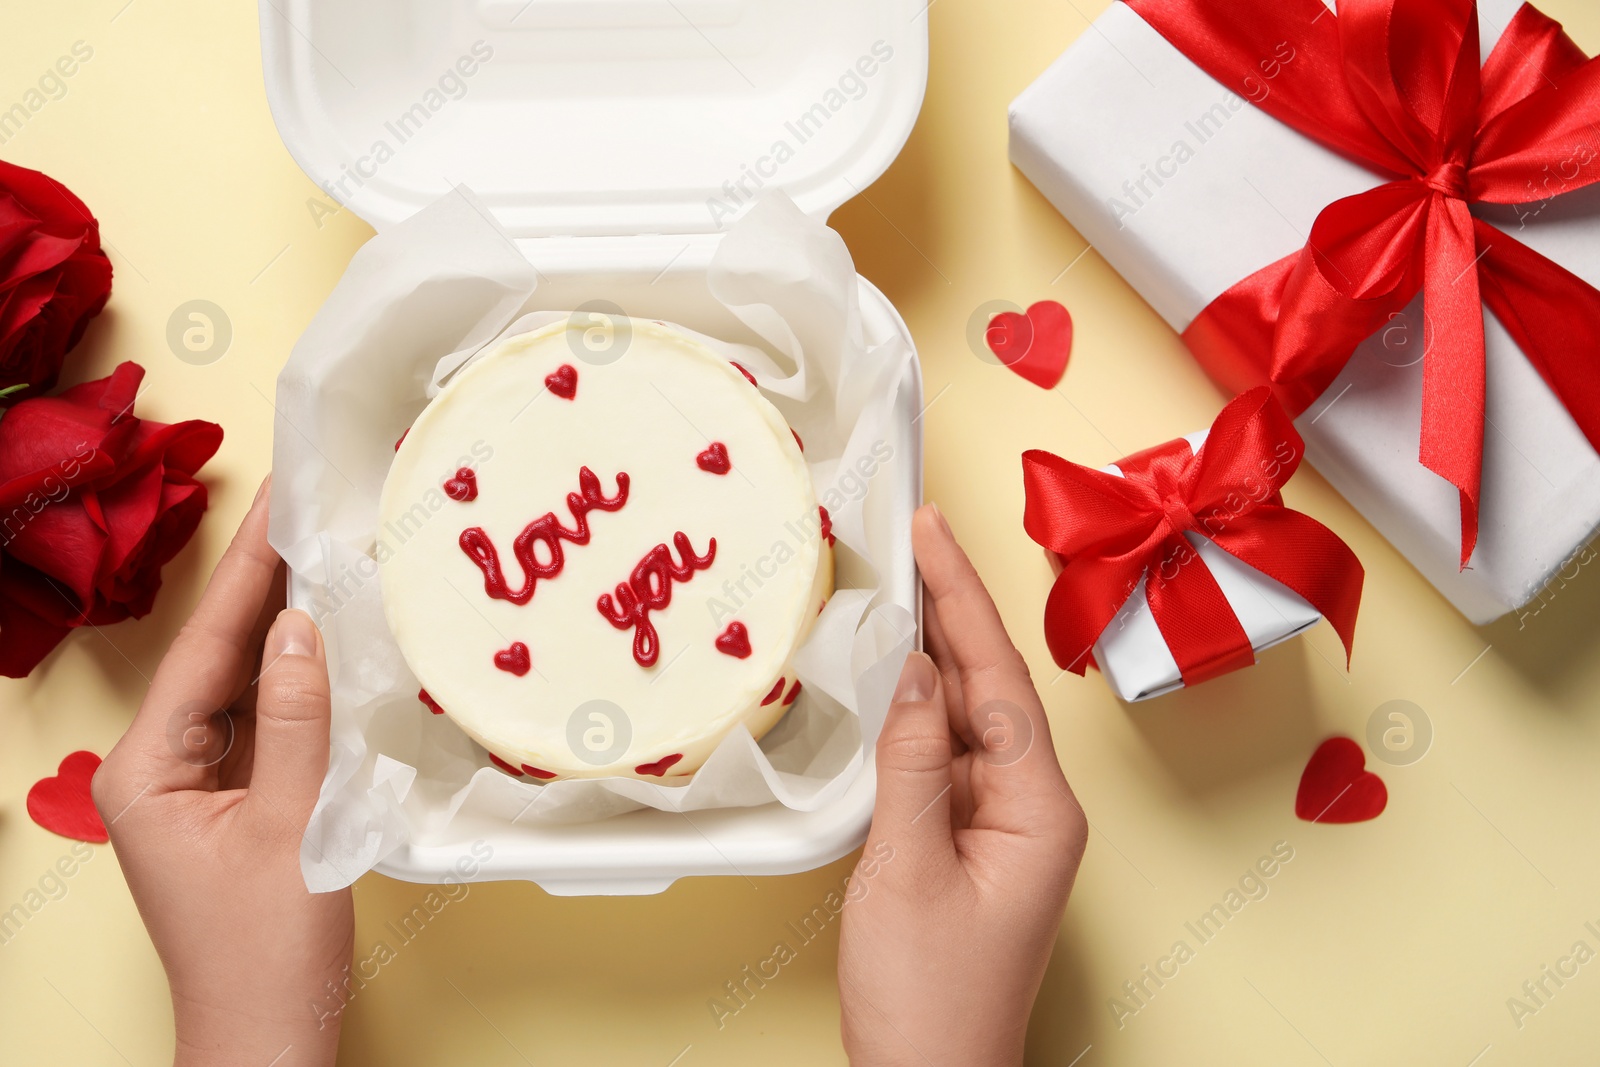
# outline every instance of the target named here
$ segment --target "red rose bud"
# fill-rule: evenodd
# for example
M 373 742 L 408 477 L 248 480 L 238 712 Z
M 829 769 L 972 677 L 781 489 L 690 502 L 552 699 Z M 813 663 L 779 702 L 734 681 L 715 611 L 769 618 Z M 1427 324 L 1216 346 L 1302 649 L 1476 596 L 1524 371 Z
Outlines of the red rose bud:
M 0 676 L 23 677 L 74 627 L 89 623 L 98 626 L 148 614 L 160 585 L 160 570 L 191 538 L 207 505 L 207 490 L 193 476 L 218 449 L 224 433 L 218 425 L 198 420 L 169 425 L 137 419 L 133 408 L 143 368 L 125 361 L 110 377 L 72 387 L 57 396 L 25 399 L 0 414 Z
M 90 319 L 104 307 L 111 289 L 112 267 L 100 245 L 98 224 L 85 205 L 61 184 L 41 173 L 0 161 L 0 391 L 16 385 L 29 387 L 34 395 L 54 387 L 66 353 L 79 342 Z

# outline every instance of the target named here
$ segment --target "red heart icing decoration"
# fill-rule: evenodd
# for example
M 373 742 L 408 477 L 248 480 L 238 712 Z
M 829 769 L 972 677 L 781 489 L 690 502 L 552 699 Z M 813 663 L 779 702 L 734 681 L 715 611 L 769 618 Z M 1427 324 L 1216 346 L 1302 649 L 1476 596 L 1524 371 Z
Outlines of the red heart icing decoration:
M 497 651 L 494 656 L 495 665 L 500 669 L 520 677 L 526 675 L 531 667 L 531 659 L 528 647 L 525 643 L 519 641 L 512 644 L 508 649 Z
M 1385 810 L 1388 800 L 1387 788 L 1378 776 L 1365 770 L 1365 755 L 1359 744 L 1347 737 L 1333 737 L 1323 742 L 1312 756 L 1302 775 L 1295 806 L 1297 816 L 1305 821 L 1324 823 L 1354 823 L 1374 819 Z
M 460 502 L 469 502 L 475 500 L 478 495 L 478 489 L 475 472 L 470 468 L 459 468 L 453 478 L 446 481 L 443 486 L 444 492 L 453 500 Z
M 445 710 L 437 703 L 425 689 L 419 689 L 418 696 L 419 701 L 427 707 L 433 715 L 443 715 Z
M 718 475 L 726 475 L 731 469 L 731 463 L 726 446 L 720 442 L 713 442 L 709 447 L 697 455 L 697 465 L 704 471 Z
M 654 763 L 642 764 L 635 768 L 637 774 L 660 777 L 664 776 L 667 770 L 682 760 L 682 754 L 672 754 Z
M 570 400 L 574 398 L 577 390 L 577 371 L 570 365 L 564 364 L 545 378 L 545 383 L 551 392 L 562 398 Z
M 802 688 L 802 683 L 797 679 L 783 699 L 782 706 L 788 706 L 792 704 L 798 696 Z
M 752 650 L 746 626 L 739 622 L 732 622 L 723 633 L 715 639 L 716 648 L 723 653 L 736 658 L 743 659 L 748 657 Z
M 776 682 L 774 686 L 762 700 L 759 706 L 766 706 L 779 699 L 783 694 L 786 682 L 785 678 L 781 677 Z
M 1052 389 L 1059 383 L 1065 372 L 1072 346 L 1073 326 L 1070 314 L 1065 307 L 1054 301 L 1042 301 L 1031 306 L 1025 315 L 1012 312 L 1002 313 L 991 320 L 985 335 L 988 346 L 1001 363 L 1025 379 L 1044 389 Z
M 108 832 L 92 800 L 89 784 L 102 759 L 92 752 L 78 751 L 70 754 L 60 762 L 57 776 L 46 778 L 35 783 L 28 792 L 26 806 L 31 818 L 41 827 L 66 838 L 93 843 L 108 842 Z

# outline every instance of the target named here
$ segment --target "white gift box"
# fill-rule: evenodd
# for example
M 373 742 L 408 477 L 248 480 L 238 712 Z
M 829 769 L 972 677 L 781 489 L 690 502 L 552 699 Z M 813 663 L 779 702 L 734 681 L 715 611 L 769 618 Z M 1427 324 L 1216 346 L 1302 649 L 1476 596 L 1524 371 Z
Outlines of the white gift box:
M 1257 654 L 1308 630 L 1322 618 L 1317 609 L 1291 589 L 1233 556 L 1196 531 L 1184 534 L 1214 578 Z M 1178 666 L 1150 610 L 1145 595 L 1145 578 L 1141 578 L 1137 587 L 1096 642 L 1093 652 L 1096 665 L 1122 701 L 1137 703 L 1184 687 Z M 1197 453 L 1209 434 L 1206 430 L 1184 437 L 1192 451 Z M 1114 464 L 1101 469 L 1122 478 L 1123 472 Z
M 334 756 L 301 855 L 312 888 L 344 885 L 368 869 L 421 883 L 463 878 L 459 861 L 471 853 L 474 880 L 521 878 L 561 895 L 659 893 L 680 876 L 786 874 L 830 863 L 864 841 L 876 794 L 871 750 L 906 649 L 915 641 L 919 596 L 906 527 L 921 495 L 920 376 L 905 322 L 819 223 L 890 165 L 919 113 L 928 65 L 927 25 L 921 0 L 829 0 L 805 7 L 698 0 L 663 5 L 555 0 L 451 0 L 379 11 L 296 0 L 259 2 L 266 95 L 285 146 L 326 196 L 307 201 L 314 220 L 348 208 L 380 231 L 335 292 L 341 306 L 313 322 L 279 386 L 273 540 L 291 563 L 290 602 L 314 609 L 349 564 L 362 564 L 361 537 L 388 459 L 369 439 L 384 419 L 390 439 L 409 422 L 394 408 L 428 383 L 422 350 L 466 358 L 523 313 L 574 310 L 655 318 L 778 353 L 763 382 L 805 419 L 814 409 L 865 412 L 892 452 L 867 490 L 832 516 L 846 570 L 875 592 L 869 603 L 833 598 L 853 634 L 847 655 L 807 664 L 818 694 L 860 713 L 852 749 L 808 755 L 795 712 L 754 753 L 720 749 L 688 787 L 552 784 L 530 808 L 522 784 L 481 768 L 482 757 L 460 733 L 395 694 L 399 665 L 377 641 L 351 655 L 330 630 L 330 659 L 350 668 L 335 679 Z M 789 242 L 727 235 L 766 190 L 782 190 L 811 220 L 806 227 L 769 212 L 766 239 L 788 224 Z M 409 362 L 386 380 L 336 364 L 341 353 L 390 346 Z M 341 609 L 333 631 L 383 625 L 366 588 Z M 279 513 L 278 499 L 315 502 L 321 525 L 309 532 Z M 825 480 L 848 479 L 847 461 L 874 442 L 850 438 Z M 856 360 L 830 369 L 789 356 L 832 351 Z M 379 316 L 349 296 L 379 285 L 387 299 Z M 427 750 L 410 766 L 378 751 L 386 744 Z M 415 293 L 395 302 L 410 277 Z
M 1300 249 L 1323 207 L 1386 180 L 1278 122 L 1203 72 L 1124 3 L 1114 3 L 1011 107 L 1011 158 L 1016 165 L 1176 331 L 1183 331 L 1211 301 L 1246 276 Z M 1498 321 L 1486 313 L 1487 395 L 1479 542 L 1467 570 L 1461 570 L 1458 491 L 1418 461 L 1424 337 L 1420 295 L 1408 310 L 1363 344 L 1328 390 L 1296 421 L 1311 463 L 1470 621 L 1483 625 L 1529 602 L 1600 525 L 1600 457 Z M 1516 208 L 1474 204 L 1473 211 L 1592 284 L 1600 284 L 1600 187 L 1593 186 L 1543 204 Z M 1483 56 L 1487 56 L 1521 0 L 1479 0 Z

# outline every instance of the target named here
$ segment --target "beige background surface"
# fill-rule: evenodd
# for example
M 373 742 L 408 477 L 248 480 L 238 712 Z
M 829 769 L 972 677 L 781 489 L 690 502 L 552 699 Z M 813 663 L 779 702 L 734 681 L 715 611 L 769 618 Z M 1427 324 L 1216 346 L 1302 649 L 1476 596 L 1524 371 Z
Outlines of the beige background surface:
M 1587 964 L 1518 1029 L 1506 1001 L 1600 925 L 1600 568 L 1587 567 L 1536 616 L 1470 627 L 1309 470 L 1288 488 L 1288 502 L 1325 520 L 1357 548 L 1369 575 L 1354 665 L 1346 674 L 1327 626 L 1268 654 L 1255 669 L 1135 709 L 1119 706 L 1099 679 L 1058 678 L 1040 636 L 1047 564 L 1020 528 L 1019 452 L 1038 446 L 1094 465 L 1208 424 L 1222 402 L 1165 326 L 1006 162 L 1005 105 L 1106 6 L 1106 0 L 943 0 L 931 7 L 932 71 L 925 109 L 905 152 L 886 176 L 834 217 L 865 275 L 883 288 L 912 325 L 928 380 L 927 487 L 968 547 L 1041 684 L 1061 756 L 1095 828 L 1029 1034 L 1030 1063 L 1058 1065 L 1167 1064 L 1582 1064 L 1600 1062 L 1600 961 Z M 0 39 L 0 107 L 8 107 L 80 39 L 95 55 L 0 153 L 65 181 L 98 213 L 118 273 L 113 301 L 71 363 L 70 379 L 92 378 L 133 357 L 150 371 L 139 413 L 163 420 L 202 416 L 225 424 L 228 439 L 207 472 L 214 506 L 198 537 L 173 564 L 152 618 L 75 635 L 28 680 L 0 683 L 0 910 L 21 899 L 70 844 L 32 826 L 23 807 L 27 788 L 73 748 L 110 749 L 269 464 L 273 378 L 295 339 L 370 230 L 346 211 L 317 227 L 306 205 L 318 193 L 282 148 L 263 97 L 254 3 L 76 0 L 6 7 Z M 850 861 L 782 880 L 701 879 L 649 899 L 559 900 L 523 883 L 482 886 L 438 917 L 351 1005 L 341 1060 L 351 1064 L 815 1064 L 839 1062 L 832 929 L 719 1031 L 706 1002 L 848 873 Z M 103 848 L 0 952 L 0 1062 L 159 1065 L 170 1053 L 170 1023 L 163 977 L 108 848 Z M 1374 709 L 1395 698 L 1419 704 L 1436 732 L 1431 752 L 1411 767 L 1377 765 L 1393 795 L 1383 818 L 1354 828 L 1306 825 L 1291 810 L 1299 771 L 1318 740 L 1335 731 L 1362 738 Z M 1065 302 L 1079 327 L 1073 364 L 1061 388 L 1046 394 L 974 356 L 963 339 L 968 316 L 985 300 Z M 169 313 L 197 296 L 226 308 L 236 339 L 220 363 L 197 368 L 172 357 L 163 338 Z M 1215 939 L 1202 947 L 1183 926 L 1218 902 L 1275 842 L 1289 842 L 1295 857 Z M 358 944 L 368 946 L 421 897 L 421 889 L 371 875 L 357 886 Z M 1120 1029 L 1107 1002 L 1183 938 L 1196 956 Z M 1546 0 L 1587 51 L 1600 50 L 1600 12 L 1590 0 Z

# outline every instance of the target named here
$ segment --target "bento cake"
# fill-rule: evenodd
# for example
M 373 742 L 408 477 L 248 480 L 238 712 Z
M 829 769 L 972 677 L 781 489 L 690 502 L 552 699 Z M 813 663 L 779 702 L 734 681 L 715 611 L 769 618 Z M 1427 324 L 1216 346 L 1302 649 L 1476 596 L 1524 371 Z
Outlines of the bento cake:
M 564 321 L 506 340 L 456 375 L 401 438 L 381 496 L 378 556 L 385 616 L 428 710 L 451 718 L 507 773 L 535 782 L 574 777 L 682 778 L 696 771 L 725 736 L 742 723 L 758 740 L 782 717 L 801 692 L 793 661 L 832 587 L 832 529 L 813 488 L 799 438 L 744 368 L 723 359 L 697 339 L 660 323 L 617 318 L 611 350 L 597 355 L 580 327 Z

